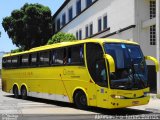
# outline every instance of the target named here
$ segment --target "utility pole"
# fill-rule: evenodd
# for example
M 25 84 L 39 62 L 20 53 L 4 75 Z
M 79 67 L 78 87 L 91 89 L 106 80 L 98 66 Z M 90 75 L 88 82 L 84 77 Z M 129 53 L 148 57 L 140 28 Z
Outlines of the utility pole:
M 160 0 L 156 0 L 156 57 L 159 62 L 160 62 Z M 160 94 L 160 72 L 157 72 L 157 93 Z

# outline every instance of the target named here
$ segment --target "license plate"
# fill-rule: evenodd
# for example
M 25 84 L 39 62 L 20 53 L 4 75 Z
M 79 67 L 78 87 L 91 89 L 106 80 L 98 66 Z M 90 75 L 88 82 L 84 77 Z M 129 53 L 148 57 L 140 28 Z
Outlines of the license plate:
M 135 105 L 139 104 L 139 101 L 133 101 L 132 104 Z

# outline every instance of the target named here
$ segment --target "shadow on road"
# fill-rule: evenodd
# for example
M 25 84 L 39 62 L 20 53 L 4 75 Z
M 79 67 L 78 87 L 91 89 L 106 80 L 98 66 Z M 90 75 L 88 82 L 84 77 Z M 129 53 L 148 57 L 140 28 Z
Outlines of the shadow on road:
M 135 115 L 148 114 L 153 113 L 153 112 L 141 110 L 128 108 L 111 109 L 106 109 L 95 107 L 90 107 L 86 110 L 84 111 L 94 112 L 98 114 L 111 115 L 123 115 L 121 116 L 128 115 Z M 42 99 L 38 98 L 28 97 L 27 101 L 28 100 L 29 101 L 43 103 L 51 105 L 55 105 L 61 107 L 68 107 L 72 108 L 77 109 L 74 104 L 70 103 L 61 102 L 57 101 Z M 12 95 L 5 95 L 5 97 L 9 97 L 14 98 L 14 96 Z

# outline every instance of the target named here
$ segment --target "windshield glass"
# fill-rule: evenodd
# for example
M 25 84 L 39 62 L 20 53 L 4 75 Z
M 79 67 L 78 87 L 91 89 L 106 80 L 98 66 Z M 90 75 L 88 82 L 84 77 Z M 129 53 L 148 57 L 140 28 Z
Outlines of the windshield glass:
M 115 62 L 116 71 L 114 73 L 110 73 L 110 87 L 113 89 L 142 89 L 146 88 L 148 83 L 147 80 L 147 69 L 143 54 L 141 50 L 139 45 L 126 44 L 114 43 L 105 43 L 104 46 L 106 54 L 108 54 L 112 56 Z

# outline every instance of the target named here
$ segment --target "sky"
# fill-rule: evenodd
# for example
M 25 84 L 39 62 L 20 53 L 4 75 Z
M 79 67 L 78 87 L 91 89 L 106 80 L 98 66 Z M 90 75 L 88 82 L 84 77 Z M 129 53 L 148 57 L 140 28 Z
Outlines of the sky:
M 6 52 L 10 52 L 12 50 L 17 48 L 16 46 L 12 44 L 12 40 L 9 38 L 7 34 L 4 30 L 2 25 L 2 21 L 4 17 L 9 16 L 10 16 L 12 11 L 16 9 L 20 9 L 25 3 L 37 3 L 41 4 L 45 6 L 47 6 L 51 9 L 52 13 L 52 15 L 54 14 L 63 3 L 66 0 L 0 0 L 0 29 L 1 33 L 0 42 L 0 53 L 1 51 Z

